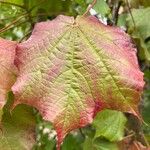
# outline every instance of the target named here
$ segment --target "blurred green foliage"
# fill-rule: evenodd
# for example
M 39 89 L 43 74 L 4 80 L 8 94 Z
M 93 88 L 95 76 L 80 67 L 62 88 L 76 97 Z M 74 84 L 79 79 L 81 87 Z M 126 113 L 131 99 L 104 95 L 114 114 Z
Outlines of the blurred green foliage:
M 126 119 L 126 118 L 123 113 L 117 111 L 109 110 L 105 109 L 107 110 L 105 110 L 100 113 L 98 113 L 93 122 L 93 126 L 95 127 L 96 131 L 95 137 L 93 138 L 104 137 L 106 139 L 107 139 L 112 142 L 117 141 L 123 140 L 122 139 L 124 135 L 124 128 L 127 120 Z M 113 125 L 112 123 L 113 121 Z
M 137 45 L 139 48 L 139 55 L 141 60 L 145 60 L 149 62 L 150 62 L 150 38 L 149 40 L 150 36 L 150 20 L 149 22 L 150 16 L 150 7 L 146 8 L 138 9 L 134 9 L 133 8 L 132 13 L 134 19 L 134 23 L 132 20 L 131 16 L 130 15 L 127 19 L 128 21 L 128 31 L 132 36 L 135 40 Z
M 83 150 L 119 150 L 119 149 L 116 143 L 108 142 L 108 141 L 104 139 L 100 139 L 100 138 L 93 141 L 92 139 L 88 138 L 86 138 L 86 139 L 83 146 Z
M 10 114 L 10 111 L 8 111 L 11 104 L 13 100 L 13 94 L 14 93 L 10 92 L 8 94 L 8 102 L 5 106 L 4 108 L 3 121 L 2 119 L 3 125 L 3 129 L 1 133 L 0 131 L 0 149 L 3 150 L 11 150 L 9 149 L 18 150 L 24 150 L 31 149 L 33 145 L 35 142 L 34 136 L 35 132 L 35 115 L 34 115 L 31 107 L 24 105 L 18 105 Z
M 116 25 L 122 28 L 130 34 L 137 46 L 139 63 L 144 74 L 145 82 L 145 89 L 142 98 L 141 106 L 140 106 L 145 123 L 143 125 L 143 129 L 146 139 L 150 141 L 150 82 L 150 1 L 148 0 L 102 0 L 98 0 L 93 9 L 96 13 L 98 18 L 102 21 L 108 22 L 106 23 L 111 24 L 115 22 L 113 19 L 115 18 L 117 20 Z M 61 14 L 73 16 L 82 15 L 86 10 L 88 6 L 93 0 L 0 0 L 0 36 L 7 39 L 21 41 L 25 40 L 29 37 L 36 22 L 50 20 Z M 108 110 L 102 112 L 97 115 L 92 126 L 85 127 L 85 128 L 76 130 L 72 132 L 67 136 L 62 145 L 62 150 L 118 150 L 117 142 L 123 138 L 126 119 L 122 113 L 109 111 Z M 4 113 L 6 125 L 5 129 L 9 131 L 0 140 L 0 150 L 6 143 L 5 139 L 9 138 L 8 143 L 13 144 L 12 139 L 12 134 L 16 134 L 16 139 L 14 139 L 15 145 L 18 145 L 18 148 L 12 150 L 19 150 L 24 148 L 19 139 L 20 134 L 23 134 L 26 129 L 26 126 L 30 125 L 35 126 L 35 123 L 29 122 L 32 120 L 36 122 L 36 143 L 33 148 L 35 150 L 56 150 L 56 134 L 54 130 L 52 125 L 48 122 L 43 121 L 37 110 L 34 110 L 25 106 L 21 106 L 16 109 L 12 117 L 7 111 Z M 17 112 L 20 108 L 24 108 L 21 112 Z M 115 137 L 114 143 L 110 142 Z M 21 117 L 18 117 L 16 123 L 16 115 Z M 13 125 L 18 127 L 17 131 Z M 8 146 L 5 150 L 9 150 L 9 145 Z M 126 131 L 124 135 L 127 135 Z

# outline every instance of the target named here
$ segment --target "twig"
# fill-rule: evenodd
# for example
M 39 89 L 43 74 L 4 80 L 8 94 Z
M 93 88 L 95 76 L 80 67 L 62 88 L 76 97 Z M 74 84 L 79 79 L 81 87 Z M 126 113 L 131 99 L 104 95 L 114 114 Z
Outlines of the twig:
M 21 42 L 28 37 L 31 33 L 31 31 L 30 31 L 22 37 L 19 41 L 19 44 Z
M 9 24 L 5 27 L 1 29 L 0 28 L 0 33 L 4 32 L 10 29 L 11 27 L 12 29 L 11 25 L 12 26 L 17 23 L 17 22 L 29 14 L 24 13 L 26 14 L 24 14 L 20 17 L 13 21 L 11 21 L 13 22 Z
M 116 25 L 118 21 L 118 18 L 119 14 L 118 14 L 120 6 L 121 6 L 122 2 L 123 1 L 117 0 L 116 0 L 115 4 L 113 6 L 112 17 L 113 25 Z
M 31 16 L 31 12 L 37 7 L 40 5 L 42 5 L 40 4 L 44 2 L 47 0 L 42 0 L 37 4 L 33 6 L 33 7 L 29 9 L 24 6 L 9 2 L 2 1 L 0 0 L 0 3 L 6 4 L 19 7 L 25 10 L 26 11 L 25 15 L 26 14 L 25 16 L 23 14 L 20 18 L 18 18 L 11 23 L 5 27 L 1 29 L 0 28 L 0 33 L 4 32 L 12 28 L 11 26 L 13 26 L 15 24 L 21 19 L 26 16 L 28 16 L 28 19 L 31 25 L 31 30 L 34 26 L 34 23 L 32 19 L 34 17 Z
M 17 27 L 22 24 L 25 23 L 27 23 L 26 19 L 25 21 L 19 22 L 20 23 L 13 25 L 15 26 L 12 26 L 5 30 L 1 32 L 0 33 L 0 34 L 9 30 L 15 27 Z
M 7 17 L 7 18 L 0 19 L 0 21 L 5 21 L 8 20 L 6 21 L 11 20 L 17 18 L 15 17 L 19 17 L 25 14 L 23 13 L 24 14 L 20 14 L 16 16 Z
M 135 132 L 132 132 L 132 133 L 124 137 L 123 140 L 125 140 L 134 136 L 135 136 Z
M 93 0 L 93 1 L 88 7 L 84 14 L 81 16 L 85 17 L 87 15 L 91 8 L 93 8 L 97 1 L 98 0 Z
M 85 138 L 85 136 L 81 128 L 79 128 L 80 133 L 82 136 L 84 140 Z
M 13 3 L 9 2 L 3 1 L 0 0 L 0 3 L 4 4 L 8 5 L 6 4 L 10 5 L 22 8 L 22 9 L 26 9 L 25 8 L 24 6 Z
M 134 28 L 135 29 L 136 29 L 136 25 L 132 12 L 130 8 L 130 5 L 128 0 L 126 0 L 126 2 L 130 15 L 133 22 Z
M 148 147 L 149 145 L 145 137 L 144 136 L 141 126 L 141 124 L 138 118 L 130 114 L 128 114 L 127 118 L 128 116 L 128 128 L 129 130 L 133 130 L 134 133 L 135 131 L 135 136 L 136 140 L 140 142 L 144 145 Z

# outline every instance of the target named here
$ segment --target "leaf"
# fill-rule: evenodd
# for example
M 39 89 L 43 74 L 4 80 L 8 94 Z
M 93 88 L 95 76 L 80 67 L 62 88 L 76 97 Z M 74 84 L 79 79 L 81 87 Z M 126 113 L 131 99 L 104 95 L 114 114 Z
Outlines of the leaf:
M 150 32 L 149 27 L 150 23 L 149 20 L 146 20 L 150 18 L 150 8 L 145 8 L 143 9 L 132 9 L 133 16 L 135 21 L 136 29 L 136 30 L 132 32 L 137 32 L 137 30 L 140 34 L 141 38 L 145 40 L 147 38 L 150 36 Z M 132 22 L 131 18 L 128 18 L 130 25 L 130 26 L 128 27 L 133 28 L 133 20 Z
M 127 32 L 131 33 L 132 37 L 137 40 L 136 41 L 137 45 L 141 48 L 140 51 L 140 57 L 143 59 L 145 59 L 150 62 L 150 45 L 148 41 L 149 41 L 150 36 L 150 32 L 149 28 L 150 24 L 149 20 L 150 18 L 150 8 L 146 8 L 144 9 L 134 9 L 132 10 L 132 14 L 134 19 L 136 28 L 134 28 L 133 19 L 132 21 L 131 16 L 128 16 L 127 21 L 128 21 L 129 31 Z
M 94 6 L 93 8 L 101 19 L 109 14 L 110 14 L 110 9 L 108 5 L 105 0 L 97 0 L 97 1 Z M 76 7 L 80 10 L 81 8 L 81 11 L 77 11 L 79 15 L 80 14 L 83 14 L 86 10 L 88 6 L 88 5 L 92 4 L 93 0 L 84 0 L 86 1 L 80 0 L 75 0 L 75 2 L 80 6 Z
M 110 13 L 110 9 L 108 5 L 105 0 L 97 0 L 97 1 L 93 8 L 97 13 L 102 15 L 103 17 L 109 14 Z M 90 4 L 91 4 L 93 0 L 87 0 L 87 3 Z
M 85 4 L 85 1 L 81 0 L 75 0 L 76 3 L 82 6 L 85 6 L 86 2 Z
M 125 13 L 121 14 L 118 16 L 117 26 L 122 27 L 120 28 L 126 29 L 126 19 L 128 15 Z
M 148 128 L 150 132 L 150 127 L 149 129 L 150 123 L 150 116 L 149 118 L 150 110 L 150 89 L 149 91 L 150 87 L 150 83 L 149 85 L 150 81 L 150 69 L 148 68 L 146 69 L 145 69 L 144 73 L 144 77 L 147 84 L 148 82 L 146 89 L 144 90 L 143 97 L 144 98 L 143 101 L 144 101 L 143 105 L 144 109 L 143 107 L 142 112 L 143 118 L 146 123 L 145 128 L 146 126 L 146 130 Z M 146 134 L 149 132 L 145 132 Z M 147 125 L 148 123 L 148 127 Z
M 139 69 L 139 68 L 136 56 L 136 51 L 133 47 L 128 36 L 123 31 L 118 28 L 106 26 L 99 22 L 98 19 L 92 16 L 86 18 L 80 17 L 75 18 L 64 16 L 60 16 L 52 21 L 43 22 L 37 24 L 30 38 L 26 41 L 18 45 L 15 63 L 20 72 L 16 82 L 12 88 L 13 92 L 15 95 L 15 102 L 14 106 L 20 103 L 24 103 L 32 106 L 38 109 L 42 115 L 44 119 L 52 122 L 57 132 L 58 142 L 58 150 L 63 139 L 71 130 L 85 126 L 93 121 L 93 118 L 97 112 L 105 108 L 109 108 L 132 113 L 137 114 L 137 107 L 144 84 L 143 79 L 143 74 Z
M 30 9 L 34 8 L 32 12 L 33 15 L 35 16 L 41 13 L 39 12 L 42 10 L 44 12 L 45 16 L 50 16 L 55 17 L 59 14 L 63 12 L 64 14 L 68 14 L 69 12 L 70 6 L 72 2 L 69 0 L 45 0 L 43 1 L 39 0 L 35 0 L 29 1 L 27 0 L 28 4 L 28 9 Z M 41 15 L 40 17 L 42 17 Z
M 35 124 L 35 119 L 32 108 L 28 106 L 24 105 L 20 104 L 22 105 L 19 105 L 13 110 L 11 114 L 6 109 L 3 116 L 2 125 L 2 131 L 0 134 L 0 149 L 3 150 L 31 150 L 33 145 L 35 141 L 35 130 L 34 132 Z M 12 99 L 13 96 L 10 92 L 9 97 L 10 98 Z
M 98 113 L 93 122 L 93 125 L 96 129 L 95 139 L 99 137 L 103 137 L 110 141 L 115 142 L 113 141 L 118 141 L 122 140 L 122 139 L 124 135 L 124 131 L 125 125 L 127 120 L 123 113 L 121 112 L 110 110 L 105 110 L 103 111 Z
M 5 2 L 9 2 L 14 4 L 23 5 L 24 4 L 24 0 L 5 0 Z
M 93 140 L 89 138 L 86 138 L 86 139 L 83 146 L 83 150 L 119 150 L 117 144 L 112 142 L 110 142 L 106 140 L 98 139 L 93 142 Z
M 139 8 L 141 6 L 147 7 L 150 6 L 150 1 L 148 0 L 129 0 L 129 5 L 130 3 L 131 8 Z M 125 0 L 124 0 L 125 2 L 127 1 Z
M 1 120 L 2 113 L 2 109 L 6 102 L 6 98 L 7 92 L 12 88 L 10 87 L 14 84 L 16 77 L 16 69 L 14 65 L 15 52 L 16 44 L 15 42 L 8 41 L 0 38 L 0 118 Z
M 77 136 L 70 134 L 69 134 L 64 141 L 62 146 L 62 150 L 82 150 L 81 145 L 83 140 L 82 139 L 79 135 Z

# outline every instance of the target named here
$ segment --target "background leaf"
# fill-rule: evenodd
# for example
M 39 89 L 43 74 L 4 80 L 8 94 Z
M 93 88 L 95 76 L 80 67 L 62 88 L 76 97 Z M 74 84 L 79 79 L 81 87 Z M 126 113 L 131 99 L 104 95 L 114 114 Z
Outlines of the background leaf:
M 123 113 L 121 112 L 110 110 L 105 110 L 103 111 L 99 113 L 98 113 L 93 122 L 93 125 L 96 129 L 95 139 L 99 137 L 103 137 L 110 141 L 118 141 L 122 140 L 123 136 L 124 138 L 124 133 L 125 125 L 127 120 Z
M 100 139 L 96 139 L 95 141 L 91 140 L 93 139 L 87 138 L 84 143 L 83 148 L 83 150 L 119 150 L 117 144 L 110 142 L 106 140 Z
M 150 8 L 145 8 L 143 9 L 133 9 L 132 12 L 135 23 L 135 25 L 134 26 L 133 19 L 132 21 L 130 14 L 129 16 L 127 20 L 128 20 L 128 27 L 129 25 L 128 31 L 137 42 L 136 42 L 140 49 L 140 53 L 139 54 L 142 60 L 143 59 L 145 58 L 149 63 L 150 61 L 150 32 L 149 28 L 150 24 L 149 19 L 150 21 Z
M 9 107 L 6 105 L 3 117 L 2 125 L 3 127 L 2 131 L 0 135 L 0 149 L 5 150 L 31 150 L 35 141 L 35 118 L 33 113 L 33 109 L 31 107 L 24 105 L 19 105 L 13 110 L 11 114 L 9 112 L 7 108 Z M 13 99 L 13 97 L 12 93 L 9 93 L 8 100 Z
M 104 17 L 108 15 L 110 13 L 110 9 L 108 5 L 105 0 L 97 0 L 97 1 L 93 8 L 96 12 Z M 87 2 L 86 0 L 87 4 L 91 4 L 92 2 L 92 0 L 87 0 Z

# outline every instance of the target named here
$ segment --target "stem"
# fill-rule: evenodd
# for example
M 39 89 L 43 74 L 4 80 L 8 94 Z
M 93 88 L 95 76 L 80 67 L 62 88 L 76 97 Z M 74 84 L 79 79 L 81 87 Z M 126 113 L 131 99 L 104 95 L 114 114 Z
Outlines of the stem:
M 9 24 L 5 27 L 1 29 L 0 28 L 0 33 L 4 32 L 12 28 L 13 25 L 15 24 L 21 19 L 26 16 L 27 16 L 29 21 L 31 25 L 31 30 L 33 28 L 34 24 L 33 20 L 32 19 L 33 17 L 31 15 L 32 10 L 39 6 L 40 5 L 42 5 L 40 4 L 44 2 L 47 0 L 41 0 L 38 4 L 34 6 L 30 9 L 27 8 L 27 7 L 13 3 L 9 2 L 7 2 L 0 0 L 0 3 L 6 4 L 14 6 L 19 7 L 25 10 L 27 12 L 25 14 L 13 21 L 11 21 L 13 22 Z
M 6 4 L 10 5 L 22 8 L 23 9 L 25 9 L 24 6 L 13 3 L 9 2 L 2 1 L 0 0 L 0 3 L 4 4 L 8 5 Z
M 130 114 L 127 114 L 128 122 L 128 129 L 133 131 L 134 133 L 135 131 L 135 136 L 136 140 L 140 142 L 144 145 L 148 147 L 149 145 L 149 144 L 145 137 L 143 133 L 143 131 L 141 127 L 141 123 L 138 118 Z
M 26 39 L 27 37 L 28 39 L 28 37 L 31 33 L 31 31 L 30 31 L 22 37 L 19 41 L 19 43 Z
M 127 139 L 131 137 L 135 136 L 135 132 L 132 133 L 124 137 L 123 140 Z
M 133 22 L 134 28 L 135 30 L 136 28 L 136 26 L 134 18 L 132 12 L 130 8 L 130 5 L 128 0 L 126 0 L 126 2 L 130 15 Z
M 120 6 L 121 6 L 122 2 L 121 0 L 116 0 L 115 4 L 113 6 L 112 17 L 113 25 L 117 25 L 118 19 L 119 14 L 118 14 Z
M 11 20 L 21 16 L 25 14 L 18 14 L 20 15 L 9 17 L 1 19 L 0 20 L 1 21 Z
M 91 8 L 93 8 L 97 1 L 98 0 L 93 0 L 93 1 L 88 7 L 84 14 L 81 16 L 85 17 L 87 15 Z
M 80 133 L 83 138 L 84 140 L 85 138 L 85 134 L 83 132 L 81 128 L 79 128 Z
M 13 22 L 9 24 L 5 27 L 1 29 L 0 28 L 0 33 L 2 33 L 12 28 L 12 26 L 16 24 L 17 22 L 29 14 L 25 14 L 15 20 L 13 21 L 11 21 Z

